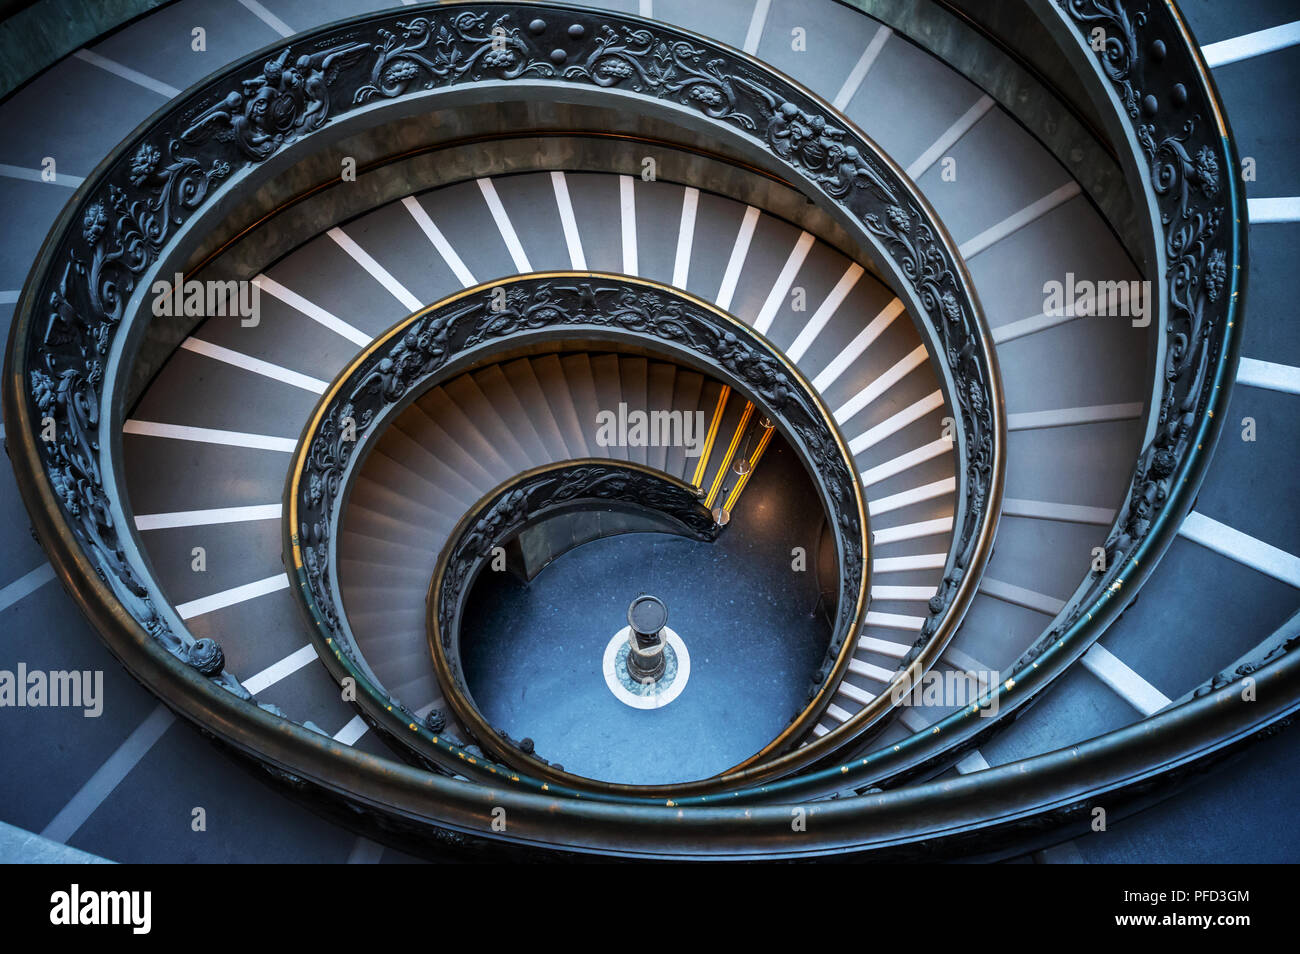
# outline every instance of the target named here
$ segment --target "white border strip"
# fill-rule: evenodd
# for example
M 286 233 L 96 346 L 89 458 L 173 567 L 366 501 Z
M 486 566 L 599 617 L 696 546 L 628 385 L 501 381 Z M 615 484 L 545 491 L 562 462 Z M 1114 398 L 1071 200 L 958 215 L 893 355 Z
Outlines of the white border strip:
M 916 347 L 882 374 L 877 377 L 835 411 L 834 416 L 837 424 L 844 424 L 874 401 L 910 372 L 928 360 L 928 355 L 924 344 Z
M 990 330 L 993 341 L 997 345 L 1058 326 L 1073 320 L 1080 316 L 1074 315 L 1052 315 L 1041 314 L 1031 317 L 1014 321 Z
M 60 173 L 56 173 L 54 180 L 48 182 L 44 179 L 42 170 L 16 166 L 0 163 L 0 176 L 34 182 L 42 184 L 53 184 L 75 189 L 85 181 L 82 177 L 72 176 Z
M 494 221 L 512 259 L 515 268 L 521 274 L 531 273 L 533 270 L 517 234 L 491 179 L 483 176 L 476 180 Z
M 256 674 L 242 681 L 242 686 L 255 696 L 319 658 L 313 645 L 309 644 L 302 647 L 289 656 Z
M 1242 357 L 1240 361 L 1236 381 L 1244 385 L 1300 395 L 1300 368 L 1286 365 Z
M 1179 534 L 1200 545 L 1296 588 L 1300 588 L 1300 558 L 1193 510 L 1179 527 Z
M 699 195 L 699 189 L 687 186 L 684 191 L 678 238 L 675 254 L 672 285 L 681 289 L 686 289 L 689 272 Z
M 849 661 L 848 671 L 880 683 L 887 684 L 892 681 L 895 671 L 881 667 L 877 665 L 854 658 Z
M 282 503 L 271 504 L 139 515 L 135 517 L 136 528 L 141 531 L 185 527 L 205 526 L 270 519 L 279 520 L 282 515 Z
M 907 631 L 919 631 L 925 622 L 926 618 L 899 614 L 870 611 L 864 617 L 864 625 L 888 629 L 897 629 Z
M 744 52 L 751 55 L 755 54 L 761 39 L 770 7 L 771 0 L 756 0 L 754 8 L 742 48 Z
M 290 587 L 290 580 L 285 572 L 276 575 L 226 590 L 184 603 L 176 605 L 175 610 L 182 620 L 186 620 Z M 255 695 L 257 691 L 246 681 L 244 685 Z M 308 646 L 306 650 L 313 652 L 312 647 Z
M 328 388 L 328 382 L 284 368 L 281 366 L 190 336 L 179 345 L 183 349 L 317 394 L 323 393 Z
M 237 1 L 282 37 L 291 37 L 296 32 L 282 20 L 256 0 L 239 0 Z
M 865 488 L 887 479 L 931 459 L 952 451 L 953 441 L 946 438 L 939 439 L 861 473 L 860 477 Z
M 979 585 L 978 591 L 988 596 L 1054 617 L 1065 607 L 1065 601 L 1012 584 L 985 576 Z
M 383 286 L 411 313 L 420 310 L 424 303 L 407 289 L 387 270 L 341 228 L 335 227 L 327 230 L 327 235 L 355 261 Z
M 815 240 L 813 235 L 804 230 L 799 236 L 775 281 L 753 325 L 755 331 L 765 334 L 770 327 Z
M 874 652 L 889 658 L 901 659 L 912 649 L 911 643 L 900 643 L 864 635 L 859 637 L 858 648 L 864 651 Z
M 878 558 L 872 559 L 871 570 L 874 575 L 931 569 L 942 569 L 946 562 L 946 556 L 943 552 L 908 556 Z
M 872 600 L 889 601 L 927 601 L 936 594 L 936 586 L 909 586 L 871 585 L 871 596 Z
M 125 778 L 175 721 L 176 717 L 166 706 L 160 703 L 99 767 L 46 826 L 40 833 L 43 837 L 65 844 Z
M 852 700 L 861 706 L 865 706 L 873 700 L 875 696 L 843 678 L 835 691 Z
M 1041 217 L 1067 201 L 1080 194 L 1081 188 L 1078 182 L 1072 180 L 963 243 L 959 247 L 959 254 L 966 259 L 971 258 Z
M 797 364 L 843 302 L 852 291 L 865 271 L 863 267 L 855 262 L 848 267 L 826 298 L 812 316 L 793 343 L 786 350 L 786 355 L 789 360 Z
M 868 501 L 869 516 L 878 516 L 909 505 L 929 500 L 950 493 L 955 493 L 956 488 L 955 477 L 951 477 L 923 485 L 882 498 Z
M 566 178 L 564 171 L 552 171 L 550 175 L 571 265 L 574 270 L 585 271 L 587 267 Z
M 910 179 L 915 180 L 919 178 L 985 115 L 995 102 L 987 95 L 983 95 L 936 140 L 934 144 L 923 153 L 907 168 L 906 173 Z
M 855 361 L 904 310 L 902 300 L 896 297 L 891 300 L 819 374 L 812 382 L 814 389 L 822 393 Z
M 849 445 L 850 452 L 855 456 L 894 434 L 933 411 L 945 406 L 942 391 L 936 390 L 922 399 L 903 409 L 853 439 Z
M 118 62 L 87 49 L 82 48 L 74 52 L 73 56 L 80 60 L 158 94 L 169 100 L 181 95 L 181 90 L 128 67 Z
M 1148 717 L 1169 705 L 1171 700 L 1099 643 L 1094 643 L 1081 658 L 1083 666 L 1144 716 Z
M 369 728 L 362 715 L 356 715 L 341 729 L 332 737 L 335 741 L 351 746 L 363 736 Z
M 1115 510 L 1106 508 L 1015 498 L 1003 498 L 1002 515 L 1034 519 L 1040 519 L 1074 523 L 1110 526 L 1115 516 Z
M 441 257 L 464 287 L 468 288 L 478 284 L 477 280 L 420 203 L 412 195 L 402 198 L 403 204 L 438 252 Z
M 953 525 L 953 516 L 949 516 L 872 531 L 873 544 L 878 547 L 898 542 L 951 532 Z
M 41 832 L 42 836 L 63 843 L 72 837 L 143 758 L 177 719 L 161 702 L 100 766 L 46 826 Z M 317 656 L 312 646 L 308 645 L 276 664 L 244 681 L 244 687 L 255 695 L 306 665 Z
M 264 274 L 260 274 L 253 279 L 254 285 L 261 291 L 265 292 L 309 318 L 357 345 L 366 346 L 372 341 L 372 337 L 287 288 Z
M 1007 414 L 1007 431 L 1058 427 L 1101 422 L 1135 419 L 1141 416 L 1143 405 L 1139 403 L 1118 404 L 1055 409 L 1040 411 Z
M 1300 197 L 1268 197 L 1266 198 L 1247 198 L 1249 224 L 1282 223 L 1300 221 Z
M 963 775 L 985 770 L 991 767 L 980 751 L 976 749 L 971 751 L 964 757 L 954 764 L 954 768 L 958 773 Z
M 1203 46 L 1201 51 L 1208 67 L 1213 68 L 1276 51 L 1300 42 L 1300 20 L 1287 23 Z
M 6 609 L 47 583 L 55 579 L 55 572 L 52 565 L 46 562 L 32 570 L 0 589 L 0 610 Z
M 833 100 L 833 106 L 838 110 L 843 111 L 858 90 L 892 32 L 889 27 L 882 25 L 872 37 L 864 51 Z
M 634 181 L 630 175 L 619 175 L 620 193 L 620 217 L 623 270 L 625 274 L 635 276 L 639 274 L 636 222 Z
M 747 206 L 738 231 L 715 302 L 720 309 L 728 312 L 751 244 L 760 213 L 754 206 Z
M 123 424 L 123 433 L 221 445 L 270 450 L 290 453 L 295 449 L 297 440 L 264 435 L 129 419 Z

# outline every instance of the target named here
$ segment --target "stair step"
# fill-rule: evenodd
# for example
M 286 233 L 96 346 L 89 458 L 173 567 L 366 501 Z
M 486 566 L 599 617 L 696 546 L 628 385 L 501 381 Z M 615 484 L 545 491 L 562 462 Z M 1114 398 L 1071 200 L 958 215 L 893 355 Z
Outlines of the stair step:
M 590 360 L 595 386 L 595 408 L 591 420 L 594 435 L 596 428 L 596 415 L 602 412 L 616 413 L 623 394 L 621 378 L 621 367 L 618 354 L 593 355 Z M 593 440 L 593 456 L 599 456 L 626 461 L 631 459 L 628 448 L 620 446 L 617 441 L 604 446 Z

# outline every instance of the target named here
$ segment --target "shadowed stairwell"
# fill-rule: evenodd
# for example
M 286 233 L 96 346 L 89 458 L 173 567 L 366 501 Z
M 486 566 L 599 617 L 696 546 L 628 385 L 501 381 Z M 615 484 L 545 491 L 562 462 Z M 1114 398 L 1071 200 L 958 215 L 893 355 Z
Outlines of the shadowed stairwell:
M 528 584 L 506 573 L 483 573 L 475 585 L 462 628 L 462 653 L 469 690 L 489 722 L 517 739 L 532 738 L 538 754 L 575 773 L 607 781 L 642 784 L 686 781 L 721 772 L 760 750 L 804 703 L 815 671 L 825 653 L 829 629 L 820 612 L 814 562 L 822 517 L 813 490 L 793 453 L 780 441 L 767 450 L 717 542 L 707 543 L 661 533 L 626 533 L 584 544 L 557 558 Z M 627 603 L 643 590 L 665 601 L 671 626 L 681 637 L 690 653 L 690 678 L 682 694 L 661 709 L 638 710 L 613 696 L 601 673 L 602 655 L 613 634 L 626 625 Z
M 1300 236 L 1300 20 L 1287 0 L 638 0 L 407 2 L 380 0 L 124 0 L 110 4 L 0 3 L 0 329 L 6 332 L 0 543 L 0 765 L 0 822 L 33 833 L 0 839 L 0 857 L 83 851 L 118 861 L 363 861 L 458 857 L 660 859 L 1296 860 L 1300 855 L 1293 809 L 1300 688 L 1300 520 L 1293 463 L 1300 438 L 1300 322 L 1291 319 Z M 677 442 L 608 441 L 601 418 L 657 415 L 693 425 Z M 667 606 L 666 628 L 630 632 L 629 604 L 645 593 Z M 210 831 L 190 828 L 194 807 L 208 809 Z

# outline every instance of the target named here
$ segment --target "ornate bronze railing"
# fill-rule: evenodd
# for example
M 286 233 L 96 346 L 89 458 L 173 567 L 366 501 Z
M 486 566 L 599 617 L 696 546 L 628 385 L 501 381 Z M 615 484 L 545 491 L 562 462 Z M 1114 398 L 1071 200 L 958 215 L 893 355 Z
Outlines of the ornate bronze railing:
M 392 418 L 429 389 L 475 365 L 549 342 L 581 342 L 583 346 L 631 346 L 688 364 L 729 385 L 768 417 L 804 462 L 831 524 L 838 564 L 837 609 L 826 652 L 803 710 L 775 740 L 740 767 L 755 772 L 808 731 L 828 704 L 854 653 L 869 594 L 867 510 L 852 458 L 829 413 L 797 369 L 759 335 L 730 315 L 685 293 L 649 280 L 589 272 L 554 272 L 520 276 L 465 290 L 408 317 L 367 347 L 324 393 L 300 440 L 285 490 L 286 563 L 298 577 L 299 589 L 322 658 L 336 678 L 356 680 L 359 702 L 366 714 L 435 763 L 456 771 L 464 758 L 463 750 L 427 728 L 373 677 L 350 629 L 337 582 L 337 531 L 361 457 Z M 732 782 L 734 772 L 671 789 L 716 790 Z M 601 791 L 658 794 L 657 788 L 592 784 Z
M 1150 436 L 1137 461 L 1130 489 L 1106 541 L 1106 567 L 1081 585 L 1051 626 L 1020 659 L 1010 678 L 998 687 L 998 707 L 1015 718 L 1053 678 L 1074 662 L 1128 606 L 1173 539 L 1195 499 L 1223 423 L 1239 357 L 1247 259 L 1245 194 L 1235 170 L 1241 166 L 1228 125 L 1198 47 L 1173 4 L 1125 2 L 1121 0 L 1057 0 L 1039 15 L 1051 16 L 1077 40 L 1079 52 L 1108 91 L 1128 130 L 1128 145 L 1147 175 L 1144 188 L 1156 233 L 1160 331 L 1157 370 L 1150 407 Z M 965 712 L 944 721 L 943 730 L 973 732 L 963 748 L 973 747 L 990 731 Z
M 128 379 L 149 319 L 147 300 L 165 262 L 182 261 L 208 218 L 222 214 L 222 198 L 254 185 L 319 140 L 328 143 L 336 123 L 379 123 L 388 105 L 434 102 L 443 91 L 478 87 L 496 97 L 515 87 L 620 97 L 633 109 L 657 110 L 749 154 L 832 209 L 917 317 L 957 425 L 958 488 L 954 545 L 922 636 L 906 662 L 914 676 L 934 662 L 968 606 L 990 548 L 1001 491 L 1003 408 L 992 348 L 956 247 L 920 195 L 890 160 L 816 96 L 742 54 L 664 25 L 612 13 L 543 4 L 483 3 L 418 7 L 359 17 L 320 28 L 241 61 L 199 84 L 150 119 L 92 173 L 56 223 L 19 301 L 10 339 L 4 400 L 13 461 L 38 534 L 91 616 L 106 631 L 136 626 L 171 656 L 242 694 L 225 668 L 220 646 L 193 638 L 152 581 L 127 512 L 117 452 Z M 888 711 L 884 695 L 843 727 L 801 749 L 800 760 L 822 756 Z M 47 419 L 53 426 L 53 440 L 38 437 Z
M 808 805 L 808 830 L 793 834 L 788 805 L 726 806 L 726 802 L 774 793 L 752 792 L 707 799 L 708 808 L 608 804 L 462 783 L 367 754 L 243 704 L 205 674 L 221 671 L 210 651 L 193 654 L 193 638 L 160 612 L 123 513 L 116 477 L 103 469 L 116 435 L 111 383 L 132 357 L 127 334 L 163 248 L 175 248 L 199 214 L 277 149 L 302 141 L 354 107 L 349 97 L 373 70 L 375 53 L 331 45 L 338 39 L 374 49 L 376 29 L 411 39 L 396 15 L 379 15 L 316 31 L 282 47 L 278 70 L 258 69 L 265 53 L 234 65 L 149 121 L 93 173 L 57 222 L 18 305 L 7 353 L 3 395 L 10 453 L 39 538 L 66 587 L 134 675 L 181 713 L 300 791 L 344 808 L 372 830 L 438 843 L 467 834 L 514 844 L 645 857 L 805 857 L 847 850 L 926 855 L 945 846 L 994 847 L 1014 832 L 1036 831 L 1083 813 L 1094 798 L 1115 801 L 1148 790 L 1166 774 L 1186 773 L 1292 718 L 1300 698 L 1300 668 L 1293 636 L 1252 674 L 1258 701 L 1245 703 L 1235 682 L 1073 749 L 949 781 Z M 1165 252 L 1159 315 L 1165 332 L 1159 432 L 1142 456 L 1138 478 L 1118 521 L 1112 569 L 1087 587 L 1096 596 L 1050 643 L 1005 686 L 1004 707 L 1032 698 L 1115 617 L 1168 542 L 1195 494 L 1223 417 L 1240 337 L 1246 219 L 1234 148 L 1207 70 L 1174 7 L 1156 2 L 1142 10 L 1122 1 L 1075 3 L 1051 11 L 1063 32 L 1062 50 L 1091 59 L 1096 78 L 1128 125 L 1130 150 L 1146 165 L 1152 225 Z M 940 724 L 941 741 L 918 736 L 874 757 L 869 767 L 848 763 L 776 794 L 793 800 L 882 778 L 903 779 L 954 738 L 977 745 L 979 728 L 965 711 Z M 787 132 L 790 118 L 830 115 L 826 106 L 787 85 L 781 120 L 746 129 L 729 106 L 728 128 L 786 158 L 818 199 L 834 204 L 801 150 L 822 141 Z M 615 66 L 597 82 L 591 71 L 572 80 L 662 101 L 711 118 L 702 103 L 722 88 L 723 75 L 684 84 L 657 74 L 649 92 Z M 973 360 L 992 368 L 950 240 L 938 231 L 940 286 L 957 295 L 955 350 L 978 334 Z M 517 26 L 534 16 L 560 22 L 601 22 L 590 14 L 549 5 L 477 6 L 473 12 L 514 13 L 505 42 L 515 58 L 543 48 Z M 433 46 L 468 54 L 463 34 L 444 41 L 440 30 L 465 8 L 402 10 L 404 25 L 423 18 Z M 994 438 L 986 501 L 994 511 L 1000 488 L 1000 402 L 977 429 Z M 608 14 L 612 26 L 714 51 L 704 40 Z M 448 70 L 424 80 L 433 90 L 486 77 L 487 57 L 479 52 L 468 76 Z M 288 50 L 302 49 L 310 85 L 284 83 Z M 734 53 L 721 51 L 767 89 L 773 76 Z M 1090 28 L 1107 22 L 1115 27 L 1099 56 L 1092 53 Z M 923 204 L 906 185 L 897 194 L 906 220 Z M 854 131 L 835 129 L 831 138 L 841 150 L 860 141 Z M 36 439 L 44 417 L 56 424 L 57 442 Z M 943 318 L 942 295 L 931 293 L 926 315 Z M 905 298 L 914 304 L 924 272 L 917 268 Z M 224 124 L 226 134 L 194 145 L 195 136 Z M 493 830 L 494 808 L 508 812 L 508 829 Z M 379 91 L 386 97 L 403 70 L 393 70 Z M 207 127 L 193 128 L 182 116 L 207 116 Z M 1157 86 L 1144 69 L 1159 58 Z M 980 444 L 965 422 L 966 447 Z M 872 190 L 876 215 L 888 210 Z M 510 78 L 497 56 L 498 80 Z M 1046 0 L 1028 3 L 1043 16 Z
M 475 581 L 498 549 L 517 537 L 523 529 L 564 513 L 618 508 L 655 517 L 655 528 L 701 541 L 714 541 L 722 529 L 702 501 L 702 492 L 685 482 L 642 465 L 602 458 L 589 458 L 536 468 L 509 480 L 485 495 L 457 524 L 441 553 L 430 582 L 426 604 L 429 645 L 440 686 L 459 721 L 487 753 L 532 775 L 576 788 L 592 788 L 592 780 L 569 774 L 516 741 L 503 736 L 481 713 L 466 682 L 461 655 L 461 624 L 465 606 Z
M 1136 463 L 1130 488 L 1106 541 L 1106 568 L 1085 579 L 1059 614 L 991 693 L 916 735 L 847 763 L 770 787 L 764 797 L 782 798 L 903 782 L 929 770 L 936 759 L 951 759 L 975 747 L 1025 710 L 1053 680 L 1065 672 L 1127 607 L 1171 543 L 1194 501 L 1222 426 L 1239 358 L 1247 255 L 1245 194 L 1236 174 L 1240 159 L 1199 48 L 1173 4 L 1094 0 L 1033 0 L 1030 7 L 1047 21 L 1081 65 L 1081 74 L 1108 96 L 1125 129 L 1132 160 L 1145 172 L 1143 183 L 1157 253 L 1158 357 L 1149 410 L 1148 439 Z

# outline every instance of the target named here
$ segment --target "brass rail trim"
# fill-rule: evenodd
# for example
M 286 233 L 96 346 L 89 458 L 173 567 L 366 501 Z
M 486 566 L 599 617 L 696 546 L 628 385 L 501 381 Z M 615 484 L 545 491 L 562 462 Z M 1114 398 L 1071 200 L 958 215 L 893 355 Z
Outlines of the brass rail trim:
M 372 356 L 404 333 L 408 327 L 428 314 L 485 291 L 517 283 L 551 279 L 595 279 L 642 287 L 671 299 L 676 298 L 710 314 L 766 347 L 797 387 L 803 389 L 831 435 L 852 476 L 857 474 L 852 454 L 831 413 L 804 375 L 774 344 L 735 316 L 692 294 L 651 279 L 591 271 L 556 270 L 507 277 L 460 290 L 407 316 L 370 342 L 333 380 L 321 397 L 299 439 L 285 486 L 286 548 L 306 613 L 312 617 L 313 640 L 324 661 L 331 659 L 348 669 L 362 691 L 357 697 L 379 703 L 368 715 L 395 724 L 397 737 L 418 738 L 459 759 L 470 759 L 462 749 L 449 745 L 419 724 L 408 710 L 398 708 L 324 635 L 304 583 L 305 563 L 297 532 L 302 475 L 316 432 L 344 385 Z M 787 766 L 783 760 L 808 748 L 785 751 L 810 730 L 831 700 L 855 652 L 870 592 L 871 542 L 868 510 L 860 479 L 852 479 L 853 505 L 860 519 L 863 571 L 850 625 L 833 665 L 816 693 L 787 727 L 761 750 L 728 771 L 700 781 L 663 786 L 621 786 L 603 782 L 601 792 L 636 799 L 691 795 L 703 798 L 736 786 L 736 781 L 771 777 L 771 765 Z M 470 761 L 474 768 L 512 782 L 532 784 L 535 778 L 502 776 L 495 765 Z M 560 777 L 578 793 L 590 781 L 564 772 Z M 346 493 L 336 501 L 340 508 L 346 505 Z
M 730 392 L 730 387 L 724 384 L 717 400 L 706 438 L 705 444 L 691 482 L 696 488 L 701 488 L 704 477 L 707 472 L 708 461 L 711 455 Z
M 731 512 L 748 482 L 771 439 L 774 429 L 769 427 L 764 429 L 764 432 L 754 452 L 749 459 L 750 470 L 742 476 L 726 500 L 723 506 L 726 511 Z
M 732 461 L 746 431 L 754 409 L 753 401 L 746 401 L 739 421 L 727 448 L 721 460 L 705 502 L 706 507 L 712 508 L 715 503 Z

